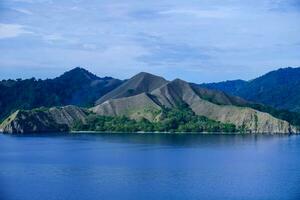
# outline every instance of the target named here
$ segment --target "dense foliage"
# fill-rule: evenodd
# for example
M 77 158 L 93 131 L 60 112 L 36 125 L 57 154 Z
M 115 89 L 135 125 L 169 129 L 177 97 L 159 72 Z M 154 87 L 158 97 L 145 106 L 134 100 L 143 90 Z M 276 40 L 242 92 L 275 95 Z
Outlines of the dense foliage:
M 157 122 L 151 122 L 145 119 L 138 121 L 130 119 L 126 117 L 119 117 L 101 116 L 92 114 L 87 118 L 86 123 L 78 122 L 74 125 L 73 130 L 82 131 L 101 131 L 124 132 L 136 132 L 140 131 L 151 132 L 234 132 L 238 131 L 234 124 L 226 124 L 214 121 L 202 116 L 198 116 L 191 110 L 186 106 L 179 106 L 179 107 L 171 109 L 164 108 L 161 114 L 161 119 Z
M 289 110 L 281 110 L 275 109 L 269 106 L 267 106 L 260 104 L 249 104 L 248 106 L 254 109 L 259 110 L 259 111 L 268 113 L 277 118 L 287 121 L 293 125 L 300 127 L 300 113 L 288 111 Z
M 300 112 L 300 68 L 286 68 L 273 71 L 268 73 L 260 77 L 247 82 L 238 80 L 234 81 L 229 81 L 217 83 L 207 84 L 203 84 L 204 87 L 217 89 L 236 96 L 239 96 L 251 101 L 260 103 L 271 106 L 277 109 L 289 110 L 295 112 Z M 282 112 L 280 115 L 286 115 L 287 113 Z
M 37 80 L 33 78 L 24 80 L 19 79 L 15 80 L 6 80 L 0 81 L 0 122 L 11 113 L 18 109 L 30 109 L 43 106 L 47 107 L 69 105 L 69 104 L 81 106 L 91 106 L 96 100 L 122 83 L 122 81 L 108 77 L 100 78 L 81 68 L 76 68 L 55 79 Z

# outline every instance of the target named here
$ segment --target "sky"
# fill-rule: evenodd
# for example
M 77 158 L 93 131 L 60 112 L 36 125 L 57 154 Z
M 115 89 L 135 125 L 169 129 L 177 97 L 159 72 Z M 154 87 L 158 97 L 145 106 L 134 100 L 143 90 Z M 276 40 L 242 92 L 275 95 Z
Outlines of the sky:
M 163 76 L 170 80 L 178 78 L 199 83 L 238 79 L 249 80 L 272 70 L 290 66 L 295 67 L 300 65 L 300 0 L 156 0 L 129 0 L 125 1 L 107 0 L 0 0 L 0 79 L 17 78 L 53 78 L 74 67 L 81 66 L 101 77 L 110 76 L 122 79 L 129 78 L 139 72 L 144 71 Z

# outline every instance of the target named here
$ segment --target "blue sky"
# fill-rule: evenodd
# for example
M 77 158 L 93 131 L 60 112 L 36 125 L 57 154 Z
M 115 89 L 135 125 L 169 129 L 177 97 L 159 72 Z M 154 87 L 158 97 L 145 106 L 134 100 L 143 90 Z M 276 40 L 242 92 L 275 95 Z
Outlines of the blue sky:
M 119 78 L 127 78 L 141 71 L 151 72 L 172 79 L 177 77 L 196 82 L 208 82 L 235 79 L 250 79 L 277 68 L 291 66 L 300 66 L 300 0 L 192 0 L 188 1 L 178 0 L 130 0 L 124 1 L 102 0 L 0 0 L 0 79 L 37 77 L 42 78 L 58 76 L 63 72 L 77 66 L 81 66 L 100 76 L 111 76 Z

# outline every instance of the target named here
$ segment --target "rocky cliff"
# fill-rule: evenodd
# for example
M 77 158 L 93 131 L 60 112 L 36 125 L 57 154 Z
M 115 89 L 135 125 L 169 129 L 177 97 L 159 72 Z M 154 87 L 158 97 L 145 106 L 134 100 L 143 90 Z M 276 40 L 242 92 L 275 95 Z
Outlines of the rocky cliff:
M 74 106 L 66 106 L 64 107 L 55 107 L 48 109 L 44 108 L 29 110 L 19 110 L 15 112 L 11 115 L 5 120 L 3 122 L 0 126 L 0 131 L 6 133 L 30 133 L 53 132 L 67 132 L 74 122 L 78 120 L 83 121 L 87 115 L 87 111 L 78 107 Z

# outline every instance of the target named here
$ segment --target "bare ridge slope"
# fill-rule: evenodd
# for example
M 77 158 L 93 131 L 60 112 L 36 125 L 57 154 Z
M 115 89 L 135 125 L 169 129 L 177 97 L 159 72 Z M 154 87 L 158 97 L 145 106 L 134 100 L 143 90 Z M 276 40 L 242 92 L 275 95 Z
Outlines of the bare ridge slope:
M 288 122 L 278 119 L 274 117 L 269 114 L 254 110 L 250 108 L 244 107 L 240 107 L 232 105 L 232 100 L 239 100 L 237 99 L 232 99 L 228 103 L 228 105 L 219 105 L 211 102 L 200 97 L 192 86 L 188 83 L 181 80 L 177 79 L 153 91 L 152 95 L 156 96 L 160 104 L 168 107 L 172 107 L 179 103 L 184 103 L 188 104 L 191 109 L 198 115 L 202 115 L 211 119 L 225 123 L 230 123 L 234 124 L 239 127 L 243 127 L 251 132 L 256 133 L 283 133 L 296 132 L 295 128 L 291 126 Z
M 221 92 L 215 92 L 195 86 L 179 79 L 175 79 L 174 81 L 169 82 L 154 90 L 150 94 L 144 93 L 138 95 L 116 99 L 111 99 L 91 109 L 95 112 L 101 115 L 112 115 L 110 116 L 124 115 L 136 119 L 143 117 L 153 121 L 158 116 L 156 111 L 160 110 L 164 107 L 168 107 L 170 108 L 178 106 L 180 104 L 186 104 L 198 115 L 204 116 L 210 119 L 226 123 L 231 123 L 248 131 L 254 133 L 285 133 L 296 132 L 296 129 L 287 122 L 276 118 L 267 113 L 262 112 L 246 107 L 241 107 L 248 104 L 246 101 L 240 98 L 231 96 Z
M 155 89 L 167 83 L 168 81 L 161 77 L 144 72 L 141 72 L 128 80 L 115 89 L 105 95 L 96 101 L 96 105 L 98 105 L 106 101 L 106 100 L 132 96 L 143 93 L 149 93 Z
M 239 97 L 230 95 L 227 94 L 222 91 L 212 89 L 208 89 L 195 84 L 190 84 L 194 91 L 198 94 L 200 98 L 204 99 L 216 104 L 223 105 L 231 105 L 242 106 L 246 106 L 250 104 L 251 103 Z
M 161 109 L 161 108 L 158 104 L 154 102 L 150 95 L 145 93 L 142 93 L 137 95 L 133 96 L 116 99 L 112 99 L 92 108 L 90 109 L 94 112 L 100 115 L 118 116 L 122 116 L 122 115 L 138 120 L 142 118 L 146 118 L 150 121 L 154 121 L 158 114 Z

